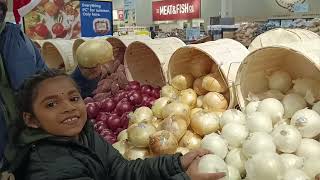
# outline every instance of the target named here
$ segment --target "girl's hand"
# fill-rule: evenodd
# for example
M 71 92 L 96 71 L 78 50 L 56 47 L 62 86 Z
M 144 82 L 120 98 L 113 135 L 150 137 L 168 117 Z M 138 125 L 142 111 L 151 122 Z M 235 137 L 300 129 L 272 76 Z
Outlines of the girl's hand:
M 320 174 L 318 174 L 317 176 L 316 174 L 315 180 L 320 180 Z
M 191 164 L 186 172 L 188 176 L 189 176 L 191 180 L 218 180 L 224 177 L 225 177 L 225 173 L 200 173 L 198 170 L 198 166 L 200 159 L 198 156 Z
M 184 170 L 187 170 L 191 164 L 197 157 L 201 157 L 207 154 L 211 154 L 210 153 L 208 150 L 204 149 L 198 149 L 193 151 L 192 151 L 186 154 L 180 158 L 181 164 Z

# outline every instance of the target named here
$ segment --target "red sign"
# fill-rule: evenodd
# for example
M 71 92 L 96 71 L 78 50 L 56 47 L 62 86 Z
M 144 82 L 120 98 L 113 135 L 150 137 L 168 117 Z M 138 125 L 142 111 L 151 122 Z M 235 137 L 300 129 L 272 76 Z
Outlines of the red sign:
M 156 1 L 152 2 L 153 17 L 153 21 L 174 20 L 180 20 L 193 19 L 200 18 L 201 0 L 166 0 L 162 1 Z

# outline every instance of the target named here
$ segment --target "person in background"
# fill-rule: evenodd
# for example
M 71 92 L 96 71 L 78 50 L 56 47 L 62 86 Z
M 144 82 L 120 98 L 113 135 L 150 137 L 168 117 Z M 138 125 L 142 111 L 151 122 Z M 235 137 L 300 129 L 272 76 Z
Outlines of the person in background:
M 156 35 L 156 34 L 153 27 L 150 27 L 151 38 L 154 39 L 155 39 Z
M 182 180 L 186 179 L 197 180 L 218 180 L 226 175 L 223 173 L 213 173 L 207 174 L 199 173 L 198 166 L 201 157 L 209 153 L 207 150 L 200 149 L 189 153 L 183 156 L 182 154 L 169 155 L 141 160 L 129 161 L 124 159 L 119 152 L 115 149 L 94 131 L 92 124 L 87 119 L 86 107 L 75 82 L 68 75 L 55 70 L 48 70 L 34 76 L 27 81 L 25 83 L 19 94 L 19 105 L 22 118 L 19 125 L 20 130 L 16 137 L 17 141 L 14 143 L 20 145 L 21 150 L 16 160 L 17 164 L 13 164 L 9 172 L 13 172 L 17 180 L 60 180 L 64 179 L 81 180 L 103 180 L 107 179 L 120 180 Z

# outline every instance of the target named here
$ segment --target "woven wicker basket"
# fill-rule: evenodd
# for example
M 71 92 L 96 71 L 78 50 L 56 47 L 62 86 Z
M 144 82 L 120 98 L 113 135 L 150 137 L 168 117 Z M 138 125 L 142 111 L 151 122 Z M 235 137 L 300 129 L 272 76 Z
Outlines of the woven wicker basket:
M 303 29 L 286 29 L 278 28 L 266 32 L 256 37 L 252 42 L 249 47 L 249 51 L 251 52 L 257 49 L 268 46 L 277 45 L 286 43 L 303 42 L 307 42 L 311 40 L 318 39 L 320 39 L 320 36 L 315 33 L 314 32 Z
M 231 97 L 227 100 L 229 100 L 229 108 L 232 108 L 236 105 L 235 90 L 233 87 L 235 80 L 237 71 L 239 66 L 243 60 L 249 52 L 242 44 L 236 41 L 229 39 L 219 39 L 221 40 L 206 42 L 207 43 L 189 45 L 179 48 L 173 55 L 170 60 L 169 65 L 168 76 L 169 80 L 175 76 L 184 73 L 189 73 L 188 71 L 189 67 L 194 61 L 196 58 L 199 62 L 202 61 L 209 61 L 212 65 L 216 64 L 225 82 L 229 88 L 229 91 L 226 97 Z
M 167 75 L 168 65 L 170 58 L 175 51 L 179 48 L 185 45 L 180 39 L 176 38 L 163 38 L 165 39 L 160 39 L 144 40 L 136 41 L 130 44 L 127 49 L 125 53 L 125 66 L 127 78 L 130 80 L 136 80 L 144 84 L 148 84 L 156 86 L 164 86 L 168 82 Z
M 74 41 L 75 40 L 48 40 L 43 44 L 42 49 L 42 55 L 48 67 L 51 68 L 63 69 L 68 73 L 72 73 L 76 67 L 76 63 L 73 58 L 72 48 Z
M 259 49 L 252 52 L 247 56 L 240 66 L 237 74 L 236 83 L 236 89 L 238 97 L 239 104 L 242 109 L 245 107 L 248 102 L 247 99 L 249 92 L 255 93 L 259 93 L 265 91 L 265 89 L 257 89 L 255 83 L 253 82 L 257 82 L 257 74 L 269 75 L 273 72 L 278 70 L 282 70 L 286 71 L 291 74 L 292 79 L 302 78 L 302 77 L 315 79 L 320 81 L 320 40 L 315 40 L 311 41 L 297 42 L 292 43 L 282 44 L 275 46 L 270 46 Z

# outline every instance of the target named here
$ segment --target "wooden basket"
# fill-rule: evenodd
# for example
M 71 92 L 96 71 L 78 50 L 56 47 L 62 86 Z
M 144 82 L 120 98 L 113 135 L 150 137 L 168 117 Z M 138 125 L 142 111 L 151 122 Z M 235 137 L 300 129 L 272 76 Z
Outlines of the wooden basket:
M 72 73 L 76 67 L 76 63 L 73 58 L 72 48 L 74 41 L 75 40 L 48 40 L 43 44 L 42 49 L 42 55 L 46 63 L 49 68 L 54 68 L 63 69 L 68 73 Z
M 282 70 L 287 71 L 292 77 L 292 79 L 302 78 L 302 77 L 315 79 L 320 81 L 320 40 L 312 40 L 314 41 L 295 42 L 293 43 L 281 44 L 277 46 L 270 46 L 259 49 L 252 52 L 247 56 L 240 66 L 237 74 L 236 83 L 236 89 L 238 97 L 238 101 L 241 108 L 244 109 L 248 102 L 247 99 L 249 92 L 256 93 L 261 93 L 254 91 L 259 91 L 253 82 L 257 79 L 257 73 L 264 73 L 269 76 L 273 71 Z
M 113 49 L 113 54 L 115 58 L 116 59 L 120 60 L 121 63 L 123 63 L 124 57 L 125 52 L 127 48 L 132 42 L 142 40 L 150 40 L 152 39 L 148 36 L 142 36 L 135 35 L 137 36 L 114 36 L 107 39 L 108 42 L 112 45 Z
M 315 33 L 314 32 L 303 29 L 286 29 L 278 28 L 266 32 L 256 37 L 252 42 L 249 47 L 249 51 L 251 52 L 257 49 L 268 46 L 277 45 L 287 43 L 291 43 L 303 41 L 302 42 L 313 40 L 316 39 L 320 39 L 320 36 Z
M 207 61 L 213 65 L 216 64 L 222 76 L 229 88 L 229 92 L 226 96 L 227 98 L 230 97 L 229 102 L 229 108 L 233 108 L 236 104 L 235 91 L 233 87 L 235 80 L 237 71 L 239 66 L 243 60 L 249 52 L 242 44 L 236 41 L 229 39 L 221 39 L 216 41 L 212 41 L 200 44 L 194 44 L 185 46 L 178 49 L 172 56 L 169 63 L 168 72 L 168 77 L 170 81 L 174 76 L 184 73 L 190 73 L 188 69 L 191 63 L 190 62 L 196 59 L 200 62 L 201 61 Z
M 181 39 L 171 37 L 171 38 L 144 40 L 136 41 L 130 44 L 127 49 L 125 53 L 125 65 L 126 73 L 128 80 L 136 80 L 144 84 L 149 84 L 155 86 L 164 86 L 168 82 L 167 75 L 168 65 L 170 58 L 175 51 L 179 48 L 186 45 Z
M 32 40 L 32 41 L 37 48 L 41 51 L 41 49 L 43 45 L 43 43 L 46 41 L 42 40 Z

